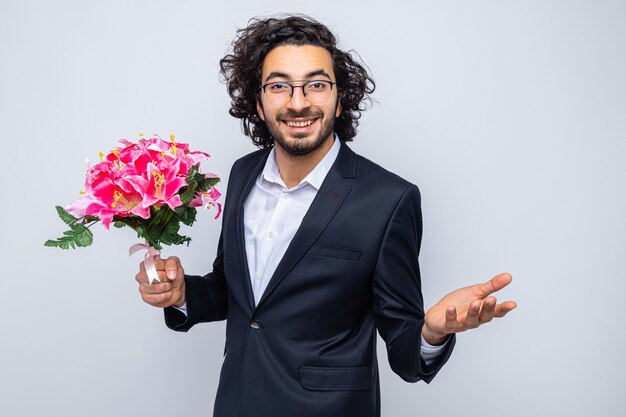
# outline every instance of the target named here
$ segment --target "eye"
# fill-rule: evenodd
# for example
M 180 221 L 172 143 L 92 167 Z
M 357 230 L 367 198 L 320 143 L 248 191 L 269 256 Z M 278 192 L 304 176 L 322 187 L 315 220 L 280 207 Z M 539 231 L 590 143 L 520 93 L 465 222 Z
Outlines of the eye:
M 308 83 L 306 88 L 308 89 L 306 90 L 317 91 L 322 91 L 328 87 L 328 86 L 327 82 L 323 81 L 313 81 L 309 83 Z
M 272 93 L 280 93 L 288 91 L 290 91 L 290 86 L 286 83 L 276 82 L 278 83 L 272 83 L 268 85 L 269 89 Z

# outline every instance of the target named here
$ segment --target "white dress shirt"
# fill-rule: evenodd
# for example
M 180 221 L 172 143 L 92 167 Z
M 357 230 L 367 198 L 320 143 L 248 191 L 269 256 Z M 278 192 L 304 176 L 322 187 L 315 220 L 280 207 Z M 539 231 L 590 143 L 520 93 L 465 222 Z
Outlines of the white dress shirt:
M 271 150 L 263 170 L 257 179 L 244 204 L 245 246 L 251 283 L 254 295 L 255 305 L 259 302 L 271 278 L 301 223 L 337 156 L 342 145 L 339 140 L 335 138 L 333 145 L 329 151 L 310 173 L 299 184 L 288 189 L 280 175 L 275 155 L 275 149 Z M 443 351 L 444 346 L 432 346 L 421 338 L 421 356 L 428 365 Z M 186 312 L 185 305 L 179 310 Z
M 309 174 L 297 185 L 288 189 L 280 175 L 275 156 L 275 149 L 271 150 L 262 173 L 257 179 L 244 204 L 245 245 L 251 282 L 254 294 L 255 304 L 258 303 L 271 278 L 301 223 L 338 154 L 340 146 L 340 141 L 336 139 L 330 150 Z

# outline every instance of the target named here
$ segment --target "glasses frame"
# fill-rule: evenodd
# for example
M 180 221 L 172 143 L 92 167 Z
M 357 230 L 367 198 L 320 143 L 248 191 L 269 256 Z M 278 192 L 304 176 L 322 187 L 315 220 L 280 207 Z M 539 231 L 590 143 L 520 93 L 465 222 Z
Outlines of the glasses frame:
M 305 90 L 306 86 L 317 82 L 321 82 L 330 84 L 331 91 L 337 83 L 329 80 L 319 79 L 315 79 L 313 80 L 303 80 L 285 81 L 281 81 L 271 82 L 261 85 L 261 89 L 263 90 L 263 93 L 267 95 L 266 88 L 269 86 L 277 84 L 283 84 L 288 85 L 291 89 L 289 96 L 290 99 L 293 98 L 294 91 L 297 87 L 302 89 L 303 97 L 307 98 L 307 94 Z M 302 85 L 293 85 L 294 82 L 303 83 Z

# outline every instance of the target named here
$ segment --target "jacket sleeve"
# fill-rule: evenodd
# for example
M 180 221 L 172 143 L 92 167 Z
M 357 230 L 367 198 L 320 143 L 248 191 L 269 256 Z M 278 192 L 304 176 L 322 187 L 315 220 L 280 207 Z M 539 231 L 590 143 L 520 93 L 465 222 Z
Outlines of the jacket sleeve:
M 404 192 L 398 202 L 388 223 L 379 252 L 372 283 L 374 298 L 374 309 L 378 331 L 386 344 L 389 362 L 393 371 L 406 381 L 411 382 L 422 380 L 429 383 L 449 358 L 455 343 L 454 334 L 449 340 L 443 353 L 428 367 L 420 356 L 421 328 L 423 324 L 424 312 L 418 257 L 421 243 L 422 229 L 421 202 L 419 189 L 414 185 L 410 185 Z
M 204 276 L 199 276 L 185 275 L 185 294 L 187 310 L 186 315 L 173 307 L 168 307 L 164 309 L 164 313 L 166 325 L 170 328 L 177 331 L 186 331 L 198 323 L 223 320 L 226 318 L 228 306 L 228 299 L 227 288 L 224 273 L 223 250 L 223 244 L 222 235 L 220 235 L 217 254 L 216 258 L 213 264 L 213 271 Z

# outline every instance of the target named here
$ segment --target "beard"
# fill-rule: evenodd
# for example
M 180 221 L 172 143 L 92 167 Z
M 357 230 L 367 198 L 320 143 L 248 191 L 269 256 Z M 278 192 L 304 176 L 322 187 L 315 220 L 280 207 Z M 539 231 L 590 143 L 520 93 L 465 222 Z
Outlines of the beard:
M 335 119 L 335 111 L 329 112 L 329 118 L 325 117 L 324 113 L 320 111 L 316 112 L 306 108 L 305 110 L 298 112 L 291 110 L 286 111 L 277 115 L 277 119 L 271 123 L 266 123 L 268 129 L 272 136 L 276 145 L 280 146 L 288 154 L 296 157 L 306 155 L 320 148 L 325 141 L 333 134 Z M 290 140 L 281 132 L 280 127 L 283 124 L 282 120 L 287 119 L 294 119 L 296 118 L 316 118 L 321 125 L 319 132 L 313 140 L 305 140 L 310 134 L 305 133 L 297 134 L 299 133 L 289 135 Z

